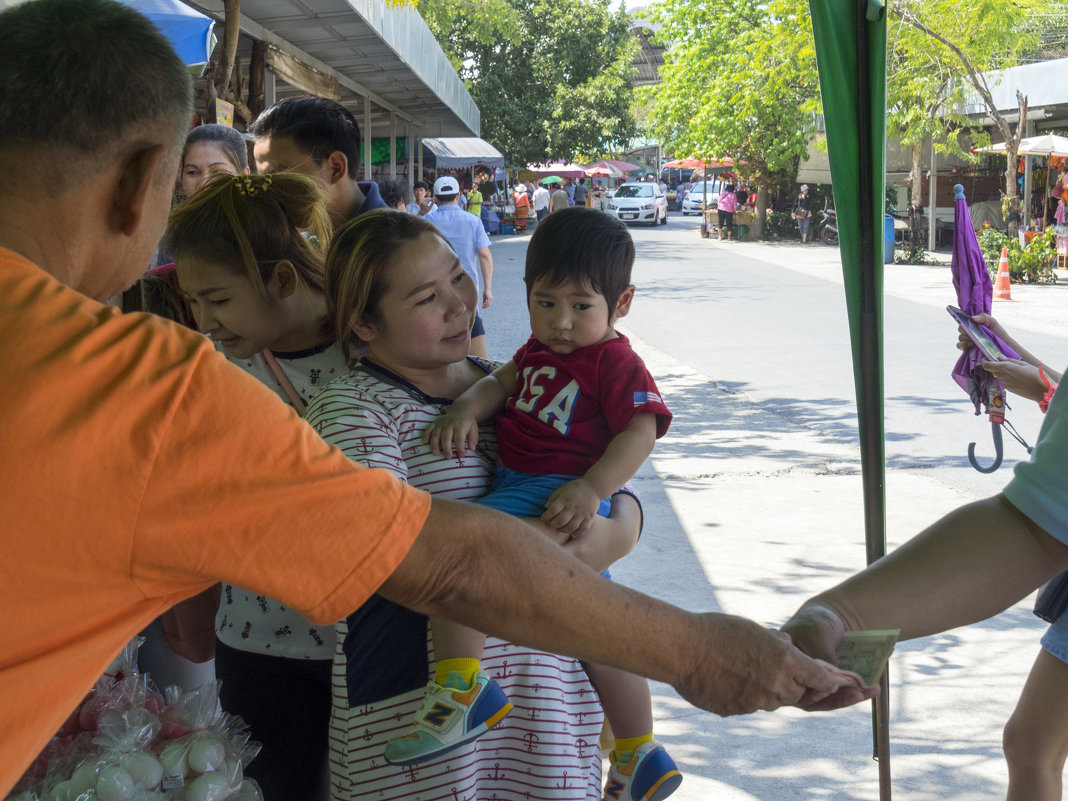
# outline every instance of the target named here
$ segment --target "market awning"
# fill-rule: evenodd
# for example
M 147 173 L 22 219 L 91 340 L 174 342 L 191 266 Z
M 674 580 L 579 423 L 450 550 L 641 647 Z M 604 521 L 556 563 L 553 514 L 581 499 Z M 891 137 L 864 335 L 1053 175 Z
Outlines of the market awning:
M 554 175 L 566 178 L 571 177 L 576 178 L 585 177 L 586 173 L 583 165 L 572 163 L 555 162 L 546 164 L 528 164 L 527 169 L 535 173 L 540 177 L 546 177 Z
M 480 164 L 488 167 L 504 168 L 504 156 L 489 143 L 478 137 L 457 137 L 455 138 L 423 138 L 422 143 L 424 148 L 433 154 L 435 165 L 428 164 L 429 160 L 423 160 L 426 165 L 446 169 L 468 167 Z

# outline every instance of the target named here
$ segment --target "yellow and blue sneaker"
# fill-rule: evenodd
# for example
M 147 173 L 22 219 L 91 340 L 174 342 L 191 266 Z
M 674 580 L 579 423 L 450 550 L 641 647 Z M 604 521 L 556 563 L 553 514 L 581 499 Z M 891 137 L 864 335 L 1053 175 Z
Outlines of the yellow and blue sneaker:
M 398 765 L 416 764 L 438 757 L 487 732 L 503 719 L 512 709 L 512 704 L 494 679 L 480 669 L 469 687 L 458 672 L 451 672 L 443 686 L 432 681 L 428 683 L 422 704 L 416 715 L 412 730 L 408 734 L 392 739 L 386 744 L 384 756 L 388 763 Z
M 618 756 L 614 751 L 609 755 L 611 763 L 603 797 L 604 801 L 661 801 L 669 796 L 679 787 L 683 778 L 676 764 L 663 747 L 655 742 L 647 742 L 633 752 L 628 751 Z

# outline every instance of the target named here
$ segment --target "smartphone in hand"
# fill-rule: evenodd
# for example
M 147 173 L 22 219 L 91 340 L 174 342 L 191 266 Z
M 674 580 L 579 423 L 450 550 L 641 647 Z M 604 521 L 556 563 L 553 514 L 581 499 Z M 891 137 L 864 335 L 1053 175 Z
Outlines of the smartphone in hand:
M 973 321 L 969 315 L 958 308 L 950 305 L 945 308 L 974 343 L 986 360 L 995 361 L 1007 358 L 987 328 Z

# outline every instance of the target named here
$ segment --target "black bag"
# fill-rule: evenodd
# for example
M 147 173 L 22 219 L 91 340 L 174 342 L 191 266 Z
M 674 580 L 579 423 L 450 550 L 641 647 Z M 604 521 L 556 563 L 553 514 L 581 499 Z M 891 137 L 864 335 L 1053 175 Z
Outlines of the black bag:
M 1053 623 L 1063 614 L 1068 605 L 1068 570 L 1053 578 L 1040 590 L 1035 603 L 1034 614 L 1043 620 Z

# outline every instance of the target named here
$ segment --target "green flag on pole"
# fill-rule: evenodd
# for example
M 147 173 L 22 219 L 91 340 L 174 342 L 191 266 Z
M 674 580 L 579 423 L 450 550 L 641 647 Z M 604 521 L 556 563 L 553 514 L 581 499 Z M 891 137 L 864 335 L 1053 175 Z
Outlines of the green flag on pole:
M 868 564 L 885 555 L 885 467 L 882 338 L 882 306 L 885 200 L 886 12 L 882 0 L 810 0 L 835 206 L 837 212 L 842 263 L 852 349 L 861 454 L 865 528 Z M 880 799 L 890 799 L 888 712 L 888 680 L 885 671 L 882 678 L 883 692 L 873 702 L 874 751 L 879 763 Z

